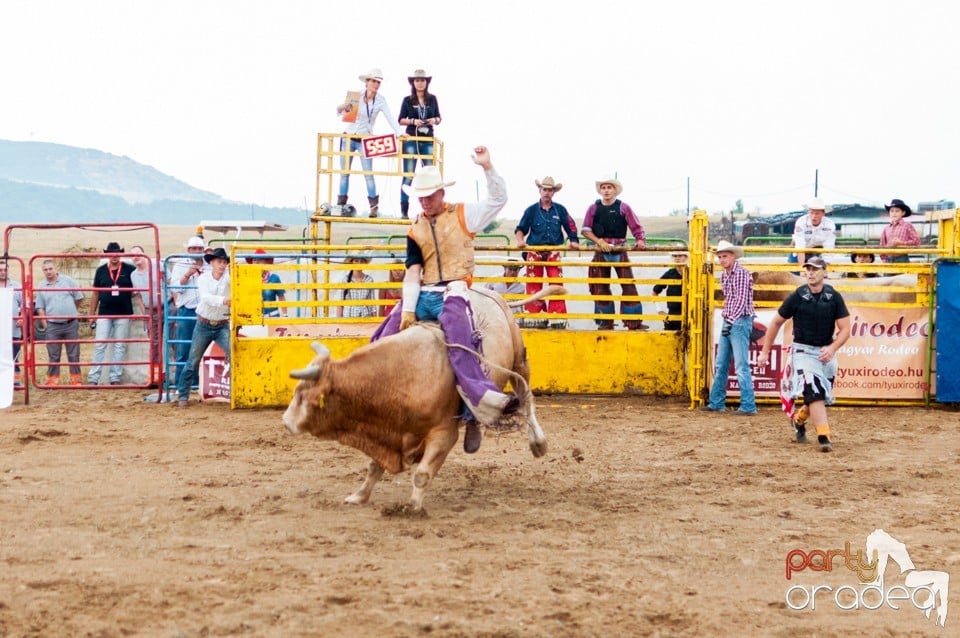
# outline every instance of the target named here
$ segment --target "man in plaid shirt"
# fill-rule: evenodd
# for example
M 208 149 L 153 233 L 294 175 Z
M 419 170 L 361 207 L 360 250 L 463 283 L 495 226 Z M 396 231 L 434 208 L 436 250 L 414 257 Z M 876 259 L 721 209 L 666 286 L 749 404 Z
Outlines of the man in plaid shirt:
M 710 392 L 708 405 L 700 408 L 704 411 L 721 412 L 725 410 L 726 389 L 731 357 L 733 358 L 740 391 L 740 407 L 735 413 L 753 417 L 757 412 L 753 382 L 749 360 L 749 347 L 754 315 L 753 282 L 751 275 L 738 261 L 742 254 L 742 249 L 725 241 L 720 241 L 716 250 L 716 255 L 724 271 L 721 275 L 721 285 L 724 295 L 724 304 L 722 312 L 723 326 L 719 340 L 715 374 Z
M 885 206 L 890 218 L 890 224 L 881 232 L 880 247 L 900 248 L 914 246 L 918 246 L 920 242 L 919 236 L 913 224 L 904 219 L 912 215 L 912 209 L 900 199 L 893 199 L 890 205 Z M 886 254 L 881 256 L 883 260 L 889 263 L 898 263 L 909 262 L 909 256 L 905 254 Z

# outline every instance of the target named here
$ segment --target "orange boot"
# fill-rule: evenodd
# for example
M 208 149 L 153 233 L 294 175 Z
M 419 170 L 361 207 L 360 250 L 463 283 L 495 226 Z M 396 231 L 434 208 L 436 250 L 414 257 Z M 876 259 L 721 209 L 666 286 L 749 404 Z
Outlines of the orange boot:
M 83 386 L 83 379 L 82 374 L 70 374 L 70 386 Z
M 44 382 L 44 385 L 51 386 L 60 386 L 60 376 L 46 375 Z

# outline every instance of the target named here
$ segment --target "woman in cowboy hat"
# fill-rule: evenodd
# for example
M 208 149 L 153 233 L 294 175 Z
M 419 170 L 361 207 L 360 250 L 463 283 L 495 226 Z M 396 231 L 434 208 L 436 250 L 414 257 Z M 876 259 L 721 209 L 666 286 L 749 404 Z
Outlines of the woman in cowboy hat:
M 912 209 L 900 199 L 893 199 L 890 204 L 885 206 L 890 218 L 890 222 L 882 231 L 880 241 L 880 247 L 900 248 L 916 246 L 920 245 L 920 238 L 913 224 L 904 219 L 912 215 Z M 882 259 L 889 263 L 904 263 L 909 262 L 909 254 L 882 254 Z
M 342 284 L 374 283 L 373 277 L 363 271 L 364 265 L 370 263 L 372 258 L 367 252 L 348 256 L 345 260 L 344 264 L 352 264 L 352 268 L 343 276 Z M 336 308 L 337 317 L 358 318 L 372 317 L 376 315 L 376 306 L 370 305 L 343 305 Z M 342 301 L 368 301 L 375 299 L 376 289 L 372 288 L 343 288 L 340 292 Z
M 341 169 L 352 166 L 353 156 L 360 153 L 362 170 L 368 173 L 373 170 L 372 159 L 364 158 L 361 153 L 361 136 L 371 135 L 378 115 L 382 112 L 396 135 L 400 135 L 399 128 L 393 119 L 385 98 L 379 91 L 383 76 L 381 69 L 374 68 L 358 77 L 365 85 L 358 107 L 358 113 L 355 122 L 348 124 L 345 131 L 349 135 L 341 138 L 340 151 L 344 151 L 348 139 L 350 156 L 341 156 Z M 375 180 L 371 173 L 365 176 L 371 217 L 377 217 L 379 201 Z M 342 206 L 347 203 L 349 192 L 349 171 L 341 175 L 337 205 Z M 338 116 L 353 107 L 348 101 L 337 106 Z
M 406 126 L 406 135 L 424 139 L 408 139 L 403 141 L 403 154 L 415 156 L 403 158 L 403 185 L 409 185 L 412 181 L 412 175 L 416 167 L 417 159 L 421 160 L 423 165 L 432 165 L 432 158 L 434 146 L 434 127 L 442 122 L 437 99 L 428 89 L 433 77 L 427 75 L 423 69 L 417 69 L 407 78 L 411 88 L 411 94 L 404 98 L 401 108 L 398 123 Z M 409 197 L 405 190 L 401 187 L 401 216 L 408 219 Z

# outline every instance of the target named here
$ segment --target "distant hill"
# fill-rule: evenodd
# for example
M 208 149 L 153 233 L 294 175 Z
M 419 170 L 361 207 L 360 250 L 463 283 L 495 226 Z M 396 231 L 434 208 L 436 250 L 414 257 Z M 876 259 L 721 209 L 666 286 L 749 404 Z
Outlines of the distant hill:
M 50 143 L 0 140 L 0 222 L 111 221 L 144 221 L 167 224 L 194 224 L 200 219 L 258 219 L 287 224 L 305 224 L 308 214 L 301 209 L 271 208 L 224 200 L 221 196 L 195 188 L 184 182 L 133 160 L 92 149 L 85 149 Z

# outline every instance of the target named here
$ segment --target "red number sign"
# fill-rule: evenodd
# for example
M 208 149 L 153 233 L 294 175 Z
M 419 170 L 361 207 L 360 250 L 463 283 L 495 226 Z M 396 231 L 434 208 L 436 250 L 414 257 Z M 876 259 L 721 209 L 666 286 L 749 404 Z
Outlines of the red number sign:
M 392 134 L 378 136 L 368 137 L 363 140 L 364 157 L 369 158 L 389 156 L 397 154 L 398 150 L 396 136 Z

